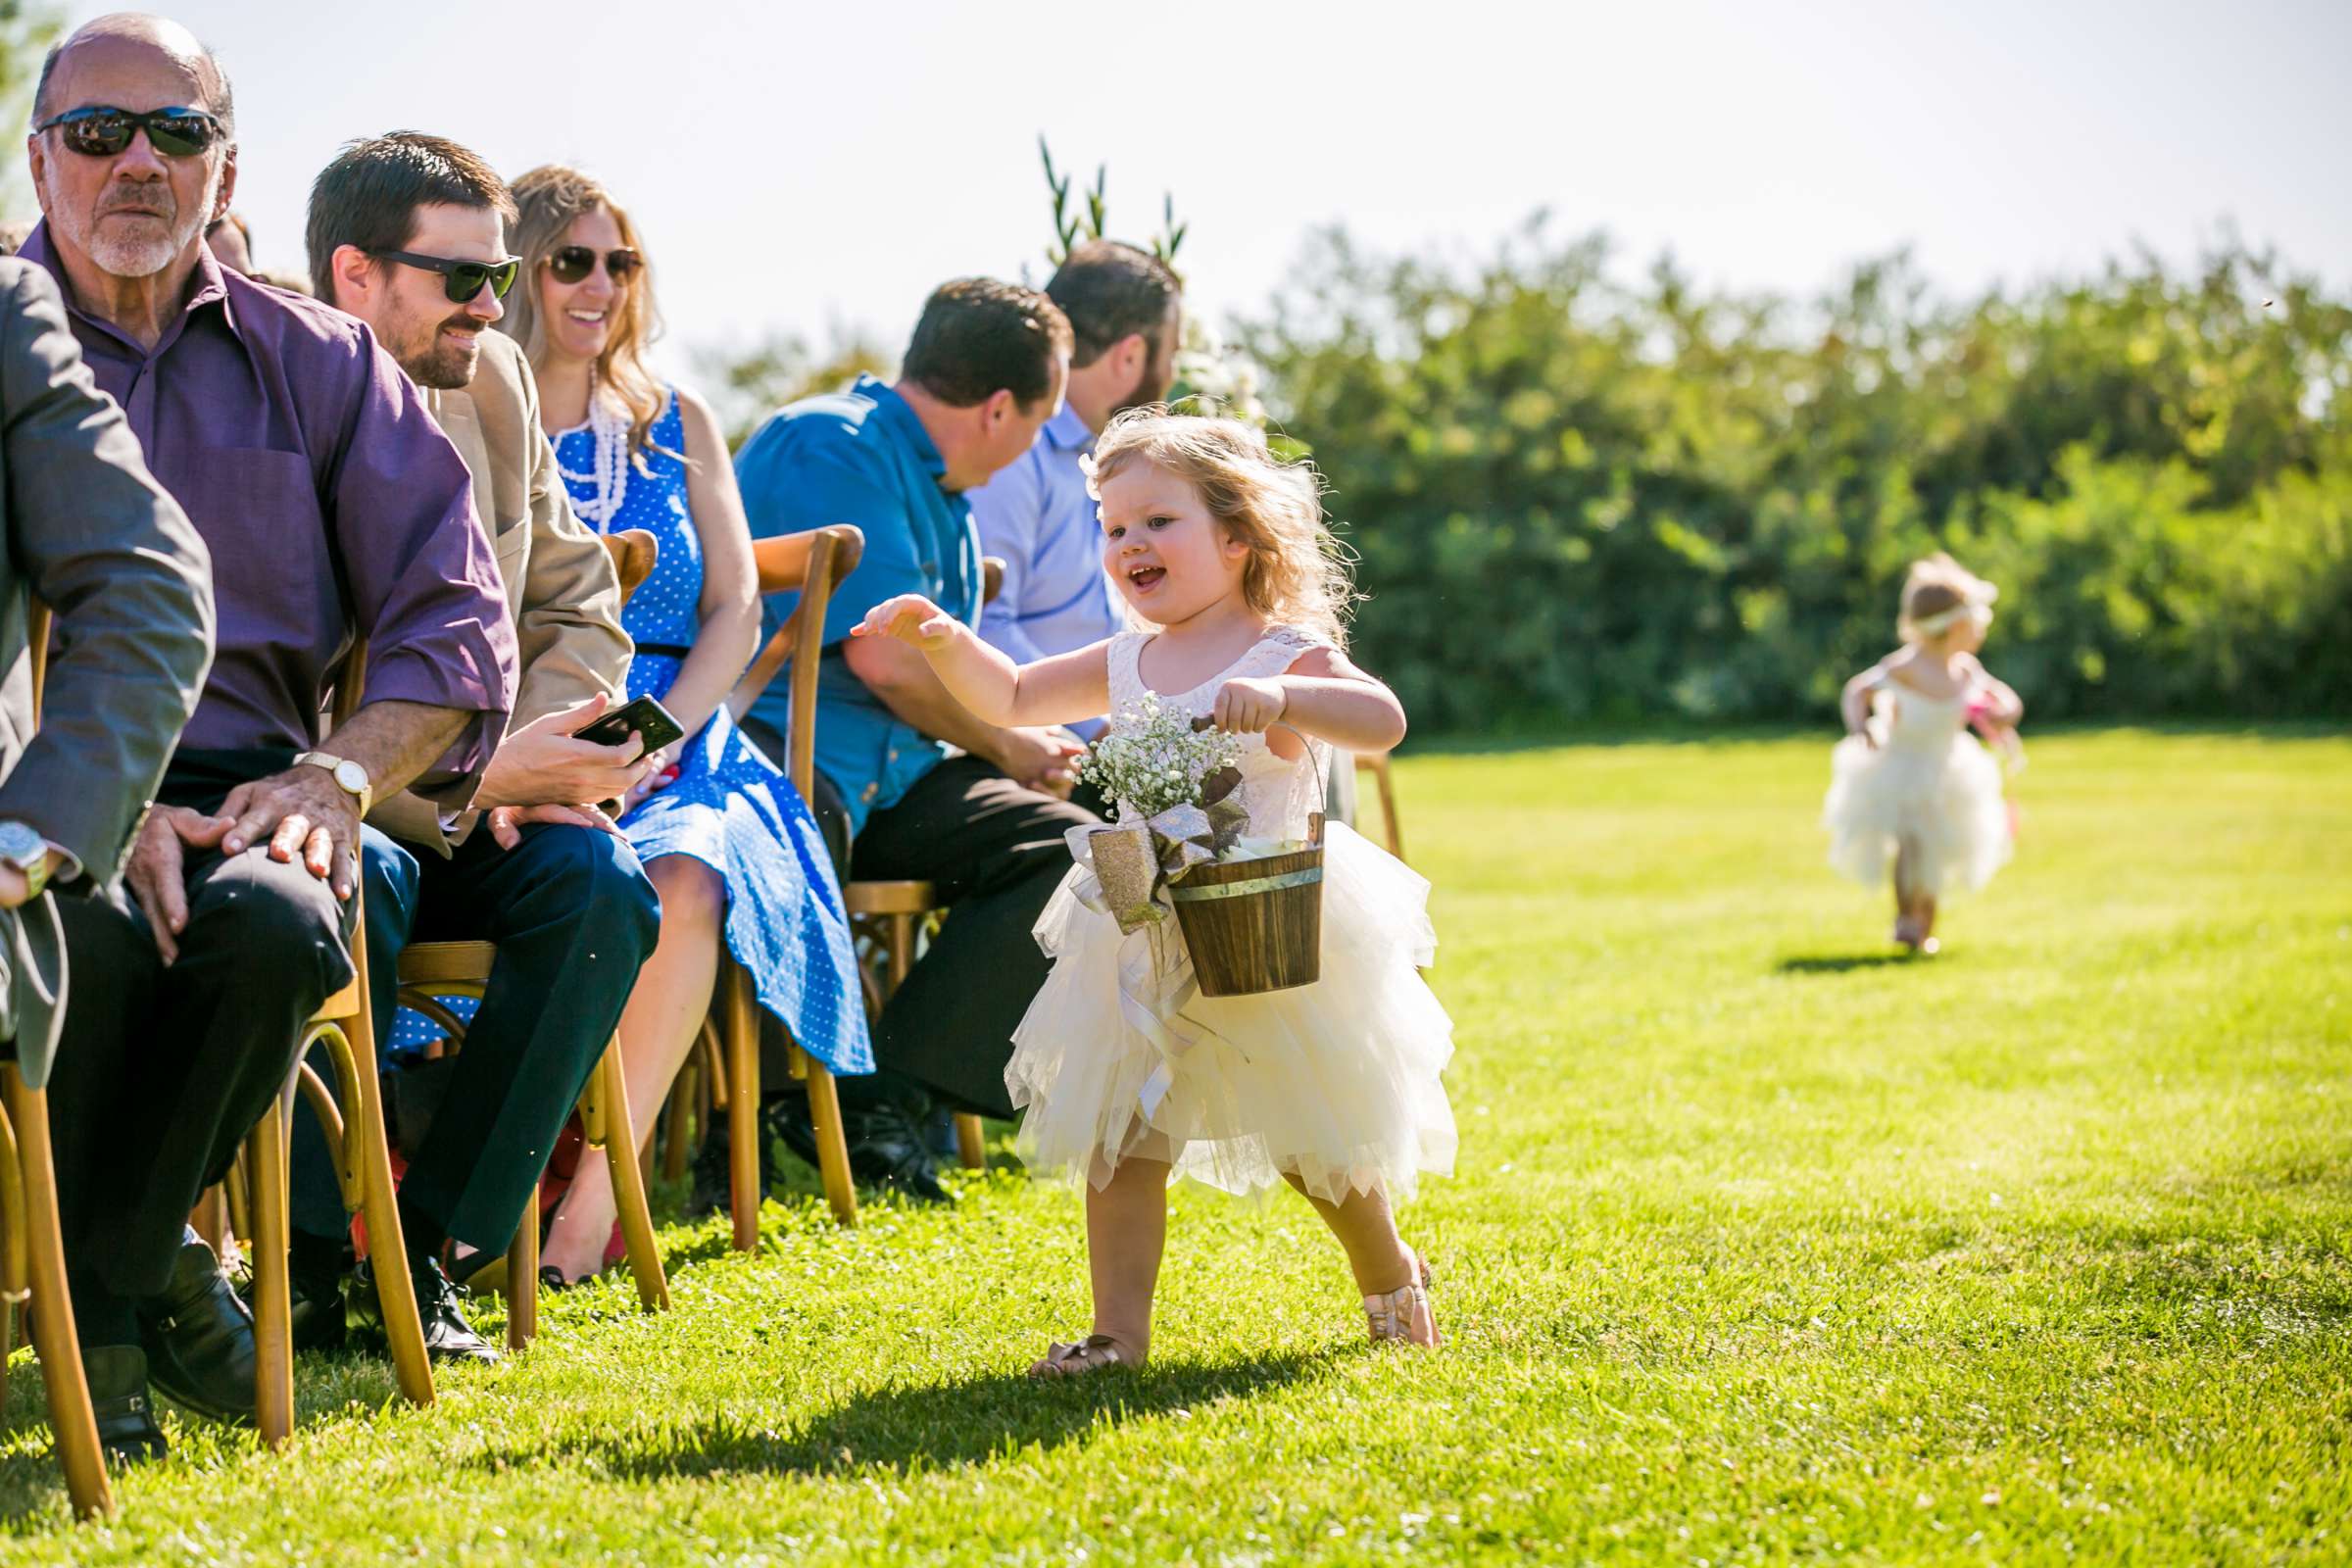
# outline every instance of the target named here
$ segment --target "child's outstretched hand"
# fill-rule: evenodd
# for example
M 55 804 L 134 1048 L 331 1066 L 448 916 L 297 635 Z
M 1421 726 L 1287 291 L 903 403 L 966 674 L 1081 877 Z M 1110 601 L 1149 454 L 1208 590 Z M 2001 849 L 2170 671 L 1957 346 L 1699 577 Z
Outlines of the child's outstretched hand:
M 919 593 L 895 596 L 872 608 L 862 621 L 851 631 L 853 636 L 887 635 L 927 652 L 943 648 L 953 640 L 961 623 Z
M 1232 733 L 1260 733 L 1282 718 L 1287 707 L 1288 693 L 1279 679 L 1235 677 L 1219 688 L 1210 718 L 1217 728 Z

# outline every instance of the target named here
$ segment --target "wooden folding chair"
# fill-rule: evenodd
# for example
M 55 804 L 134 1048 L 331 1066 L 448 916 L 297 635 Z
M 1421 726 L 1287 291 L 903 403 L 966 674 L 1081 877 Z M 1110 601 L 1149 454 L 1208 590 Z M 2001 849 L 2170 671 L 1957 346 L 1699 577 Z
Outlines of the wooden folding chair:
M 630 1267 L 645 1311 L 666 1309 L 670 1301 L 637 1152 L 638 1142 L 627 1100 L 617 1036 L 605 1050 L 580 1099 L 578 1111 L 586 1144 L 604 1150 L 612 1183 Z M 466 1026 L 445 1003 L 451 997 L 482 998 L 497 955 L 494 943 L 466 941 L 412 944 L 401 953 L 399 1003 L 427 1016 L 445 1030 L 453 1047 L 462 1049 Z M 535 1185 L 506 1257 L 503 1285 L 508 1303 L 507 1346 L 519 1351 L 536 1334 L 541 1212 Z
M 28 1308 L 30 1333 L 40 1365 L 60 1462 L 73 1510 L 83 1519 L 113 1513 L 115 1503 L 99 1441 L 67 1284 L 45 1086 L 28 1085 L 16 1059 L 0 1062 L 0 1371 L 12 1348 L 18 1309 Z M 34 722 L 40 718 L 51 619 L 47 607 L 34 603 L 29 606 L 27 631 Z M 0 1409 L 4 1409 L 5 1378 L 0 1376 Z
M 638 1143 L 628 1102 L 617 1035 L 603 1054 L 579 1101 L 578 1111 L 586 1144 L 605 1150 L 632 1272 L 645 1310 L 666 1309 L 670 1302 L 636 1148 Z M 497 956 L 495 945 L 485 941 L 410 944 L 399 959 L 399 1002 L 439 1023 L 453 1048 L 462 1048 L 466 1025 L 445 1003 L 453 997 L 481 1000 Z M 505 1259 L 503 1286 L 508 1304 L 507 1346 L 519 1351 L 536 1336 L 541 1210 L 535 1185 Z M 648 530 L 635 529 L 600 536 L 613 562 L 623 605 L 658 564 L 658 540 Z
M 790 671 L 786 773 L 805 801 L 813 797 L 815 698 L 826 609 L 835 588 L 854 571 L 862 554 L 863 532 L 851 525 L 835 525 L 754 543 L 760 594 L 797 589 L 802 596 L 793 613 L 761 649 L 727 700 L 739 722 L 779 674 Z M 717 1050 L 701 1053 L 708 1070 L 690 1066 L 686 1078 L 702 1075 L 728 1115 L 733 1245 L 743 1251 L 757 1248 L 760 1087 L 758 1004 L 751 976 L 722 950 L 715 1023 L 705 1031 Z M 835 1082 L 829 1070 L 795 1044 L 790 1047 L 790 1071 L 806 1083 L 823 1189 L 838 1221 L 856 1223 L 857 1201 Z M 672 1127 L 682 1125 L 682 1113 L 671 1112 Z
M 14 1058 L 0 1062 L 0 1374 L 12 1348 L 19 1310 L 29 1311 L 29 1329 L 41 1369 L 60 1462 L 73 1509 L 82 1519 L 114 1513 L 115 1503 L 101 1448 L 67 1284 L 45 1086 L 30 1086 Z M 52 618 L 46 605 L 28 603 L 27 635 L 33 720 L 38 727 Z M 6 1382 L 0 1375 L 0 1411 L 5 1409 Z
M 346 1210 L 365 1219 L 370 1264 L 401 1395 L 419 1407 L 434 1403 L 434 1387 L 397 1208 L 372 1029 L 361 889 L 354 887 L 353 982 L 319 1006 L 305 1031 L 289 1085 L 247 1136 L 242 1161 L 252 1232 L 253 1302 L 257 1352 L 256 1420 L 263 1442 L 281 1447 L 293 1431 L 290 1243 L 289 1144 L 291 1103 L 297 1090 L 308 1100 L 327 1139 Z M 356 644 L 337 679 L 331 725 L 339 728 L 356 711 L 364 682 L 366 649 Z M 339 1091 L 332 1095 L 306 1060 L 314 1045 L 327 1048 Z
M 928 880 L 855 881 L 844 887 L 845 902 L 854 923 L 862 925 L 884 956 L 880 975 L 865 974 L 870 1010 L 875 1014 L 912 967 L 918 935 L 927 934 L 947 913 Z M 980 1116 L 959 1111 L 954 1117 L 959 1160 L 966 1169 L 981 1169 L 986 1164 L 984 1128 Z M 1006 562 L 990 556 L 983 561 L 983 606 L 994 601 L 1002 590 Z
M 1381 807 L 1386 847 L 1391 855 L 1400 860 L 1404 858 L 1400 827 L 1393 782 L 1390 752 L 1355 754 L 1354 763 L 1358 776 L 1368 773 L 1372 775 Z

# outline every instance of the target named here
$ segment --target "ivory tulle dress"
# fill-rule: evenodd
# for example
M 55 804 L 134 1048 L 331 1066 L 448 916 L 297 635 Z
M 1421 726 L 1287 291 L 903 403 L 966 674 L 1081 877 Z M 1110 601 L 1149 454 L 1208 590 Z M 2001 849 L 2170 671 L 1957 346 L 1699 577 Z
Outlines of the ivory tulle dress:
M 1824 808 L 1824 823 L 1831 835 L 1830 861 L 1838 871 L 1875 890 L 1886 885 L 1900 840 L 1913 837 L 1920 853 L 1918 891 L 1932 895 L 1982 888 L 2009 858 L 2013 841 L 2000 765 L 1968 729 L 1968 694 L 1938 699 L 1889 680 L 1876 691 L 1870 727 L 1877 747 L 1849 734 L 1833 751 L 1833 779 Z
M 1420 1173 L 1450 1174 L 1458 1140 L 1441 1075 L 1451 1054 L 1451 1021 L 1417 970 L 1435 956 L 1426 880 L 1342 824 L 1327 824 L 1320 979 L 1312 985 L 1249 997 L 1200 997 L 1173 915 L 1129 936 L 1084 897 L 1094 884 L 1085 854 L 1041 914 L 1034 935 L 1055 964 L 1016 1031 L 1005 1079 L 1012 1102 L 1026 1110 L 1017 1147 L 1032 1169 L 1081 1174 L 1100 1188 L 1126 1156 L 1170 1159 L 1176 1173 L 1239 1195 L 1268 1188 L 1295 1172 L 1313 1195 L 1336 1201 L 1351 1191 L 1410 1195 Z M 1286 762 L 1250 735 L 1240 764 L 1251 837 L 1302 839 L 1324 797 L 1316 770 L 1331 749 L 1310 741 L 1312 757 Z M 1276 628 L 1232 666 L 1185 694 L 1156 694 L 1161 704 L 1205 716 L 1225 679 L 1279 675 L 1315 642 L 1290 628 Z M 1147 693 L 1137 662 L 1152 633 L 1125 632 L 1106 646 L 1113 714 L 1133 711 Z

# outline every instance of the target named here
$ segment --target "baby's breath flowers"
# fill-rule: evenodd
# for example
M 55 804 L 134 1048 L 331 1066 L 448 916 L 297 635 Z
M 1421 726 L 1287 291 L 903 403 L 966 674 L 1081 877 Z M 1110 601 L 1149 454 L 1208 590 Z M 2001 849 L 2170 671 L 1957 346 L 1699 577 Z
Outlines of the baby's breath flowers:
M 1147 694 L 1138 705 L 1115 715 L 1112 729 L 1095 742 L 1079 765 L 1083 777 L 1118 803 L 1122 820 L 1155 815 L 1177 805 L 1201 805 L 1202 780 L 1239 760 L 1242 751 L 1241 737 L 1214 729 L 1195 731 L 1189 714 Z

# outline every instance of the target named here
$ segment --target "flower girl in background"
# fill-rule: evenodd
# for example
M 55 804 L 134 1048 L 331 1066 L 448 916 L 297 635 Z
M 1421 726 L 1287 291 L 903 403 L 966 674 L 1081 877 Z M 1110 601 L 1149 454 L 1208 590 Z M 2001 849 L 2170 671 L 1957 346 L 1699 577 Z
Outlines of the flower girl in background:
M 1035 931 L 1055 964 L 1020 1026 L 1005 1076 L 1014 1103 L 1027 1107 L 1019 1147 L 1032 1167 L 1084 1176 L 1095 1323 L 1078 1343 L 1054 1345 L 1032 1375 L 1065 1377 L 1147 1360 L 1171 1173 L 1242 1194 L 1287 1182 L 1306 1197 L 1345 1249 L 1375 1340 L 1438 1346 L 1423 1260 L 1400 1240 L 1390 1203 L 1410 1194 L 1419 1172 L 1450 1173 L 1457 1136 L 1440 1076 L 1451 1052 L 1451 1022 L 1417 971 L 1435 951 L 1424 880 L 1342 825 L 1326 826 L 1321 979 L 1307 987 L 1214 999 L 1166 982 L 1184 955 L 1179 935 L 1124 937 L 1113 917 L 1082 902 L 1083 860 L 1046 908 Z M 1100 438 L 1091 465 L 1102 528 L 1102 560 L 1138 627 L 1081 650 L 1019 666 L 925 599 L 905 595 L 874 608 L 857 633 L 894 635 L 923 651 L 949 690 L 983 719 L 1002 724 L 1054 723 L 1111 712 L 1111 735 L 1138 732 L 1152 707 L 1176 708 L 1237 736 L 1250 835 L 1299 840 L 1322 802 L 1317 771 L 1333 751 L 1385 751 L 1404 735 L 1405 717 L 1394 694 L 1346 659 L 1342 619 L 1350 592 L 1310 467 L 1278 460 L 1250 425 L 1141 409 L 1117 416 Z
M 1903 591 L 1897 629 L 1904 646 L 1845 684 L 1841 707 L 1848 733 L 1833 754 L 1833 780 L 1824 809 L 1832 865 L 1869 887 L 1885 884 L 1891 864 L 1896 910 L 1893 941 L 1909 950 L 1934 954 L 1937 897 L 1950 886 L 1980 889 L 2010 857 L 2013 836 L 1999 765 L 1968 730 L 1977 722 L 2014 754 L 2014 730 L 2024 711 L 2018 696 L 1978 662 L 1997 590 L 1940 554 L 1912 564 Z

